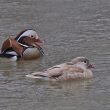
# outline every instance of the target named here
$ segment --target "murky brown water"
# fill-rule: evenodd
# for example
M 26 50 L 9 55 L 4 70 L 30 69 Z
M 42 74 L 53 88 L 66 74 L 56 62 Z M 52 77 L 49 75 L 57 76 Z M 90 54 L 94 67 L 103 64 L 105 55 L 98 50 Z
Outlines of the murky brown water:
M 15 62 L 14 63 L 10 62 L 5 59 L 0 59 L 0 110 L 110 110 L 110 0 L 1 0 L 0 3 L 0 47 L 2 42 L 6 39 L 8 35 L 15 35 L 25 28 L 31 28 L 36 29 L 42 40 L 44 40 L 44 44 L 43 47 L 45 52 L 45 56 L 38 60 L 27 61 Z M 25 75 L 35 71 L 38 71 L 63 62 L 68 61 L 77 56 L 87 56 L 92 62 L 95 66 L 94 73 L 94 78 L 90 80 L 59 83 L 40 82 L 30 79 L 26 78 Z

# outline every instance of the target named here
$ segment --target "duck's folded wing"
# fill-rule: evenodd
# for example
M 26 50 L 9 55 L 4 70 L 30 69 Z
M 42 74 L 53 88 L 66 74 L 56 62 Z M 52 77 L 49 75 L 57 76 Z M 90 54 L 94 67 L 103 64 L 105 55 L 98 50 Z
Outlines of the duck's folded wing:
M 70 76 L 71 77 L 74 76 L 72 77 L 77 76 L 80 77 L 80 75 L 82 75 L 84 71 L 83 69 L 75 67 L 70 67 L 72 66 L 66 67 L 68 66 L 64 67 L 66 66 L 62 67 L 61 65 L 59 66 L 55 66 L 50 69 L 47 69 L 46 73 L 47 72 L 48 73 L 48 77 L 51 78 L 55 79 L 53 78 L 57 79 L 56 78 L 58 79 L 63 78 Z M 79 76 L 78 76 L 78 75 L 79 75 Z
M 28 77 L 38 79 L 44 79 L 48 80 L 51 79 L 55 79 L 59 77 L 63 74 L 61 69 L 56 68 L 52 69 L 50 71 L 50 69 L 46 71 L 42 72 L 35 72 L 31 74 L 26 75 L 26 77 Z

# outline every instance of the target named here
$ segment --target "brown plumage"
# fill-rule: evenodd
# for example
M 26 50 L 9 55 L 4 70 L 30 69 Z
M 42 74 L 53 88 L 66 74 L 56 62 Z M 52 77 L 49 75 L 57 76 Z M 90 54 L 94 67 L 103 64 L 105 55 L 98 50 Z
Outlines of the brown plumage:
M 1 48 L 1 52 L 8 51 L 6 50 L 11 49 L 15 51 L 18 55 L 22 57 L 23 53 L 24 50 L 22 49 L 24 49 L 23 46 L 18 43 L 14 38 L 10 37 L 4 41 Z M 36 39 L 33 37 L 25 37 L 21 39 L 21 43 L 24 44 L 29 45 L 27 46 L 31 46 L 37 48 L 39 47 L 39 43 L 41 43 L 40 40 Z
M 19 55 L 22 56 L 23 48 L 18 42 L 15 42 L 17 41 L 13 38 L 10 37 L 4 41 L 1 49 L 1 52 L 7 51 L 10 47 L 11 48 Z

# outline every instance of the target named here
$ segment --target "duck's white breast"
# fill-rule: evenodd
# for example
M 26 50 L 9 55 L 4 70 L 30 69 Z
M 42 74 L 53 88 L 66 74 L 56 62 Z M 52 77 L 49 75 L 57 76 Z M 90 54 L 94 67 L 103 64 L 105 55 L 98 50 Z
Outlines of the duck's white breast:
M 36 48 L 27 48 L 23 53 L 23 59 L 27 59 L 25 60 L 31 59 L 35 59 L 40 57 L 40 51 Z

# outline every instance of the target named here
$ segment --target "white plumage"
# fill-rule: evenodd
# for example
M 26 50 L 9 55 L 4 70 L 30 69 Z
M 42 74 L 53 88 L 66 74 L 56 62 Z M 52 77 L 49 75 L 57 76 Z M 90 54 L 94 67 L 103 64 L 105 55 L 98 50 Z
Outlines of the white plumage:
M 78 57 L 69 62 L 54 66 L 42 72 L 35 72 L 31 74 L 26 75 L 27 77 L 43 80 L 55 81 L 70 80 L 79 79 L 92 78 L 93 76 L 93 72 L 92 74 L 91 68 L 93 68 L 93 67 L 90 63 L 88 59 L 84 57 Z

